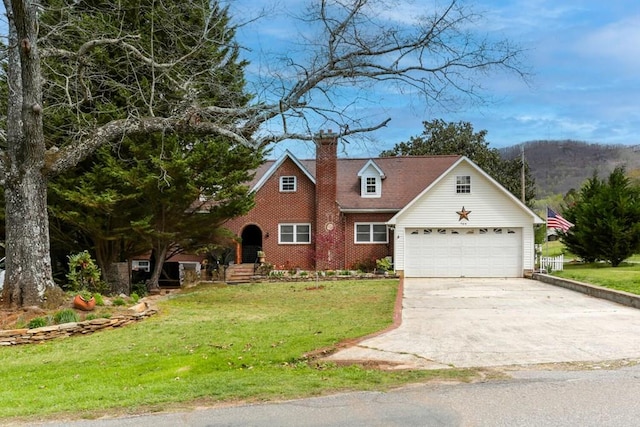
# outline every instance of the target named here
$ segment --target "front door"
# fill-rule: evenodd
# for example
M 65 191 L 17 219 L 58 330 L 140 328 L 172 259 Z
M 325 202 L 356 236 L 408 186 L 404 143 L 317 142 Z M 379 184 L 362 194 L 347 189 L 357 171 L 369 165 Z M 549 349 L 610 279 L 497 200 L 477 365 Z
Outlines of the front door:
M 258 259 L 257 252 L 262 249 L 262 231 L 257 225 L 249 225 L 244 228 L 241 235 L 242 241 L 242 263 L 255 263 Z

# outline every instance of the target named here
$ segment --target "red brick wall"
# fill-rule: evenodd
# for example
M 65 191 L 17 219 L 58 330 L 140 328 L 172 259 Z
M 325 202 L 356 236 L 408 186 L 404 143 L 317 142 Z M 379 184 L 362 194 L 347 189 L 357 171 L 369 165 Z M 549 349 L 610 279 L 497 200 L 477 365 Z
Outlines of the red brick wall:
M 273 175 L 265 182 L 256 195 L 256 206 L 247 215 L 228 221 L 226 226 L 239 237 L 246 225 L 256 225 L 262 230 L 263 244 L 267 262 L 273 264 L 276 269 L 288 269 L 298 268 L 311 270 L 317 267 L 319 270 L 351 268 L 358 263 L 364 262 L 375 263 L 374 260 L 393 255 L 393 237 L 392 232 L 388 244 L 355 244 L 354 227 L 355 222 L 385 223 L 393 214 L 341 214 L 336 199 L 337 135 L 330 133 L 320 133 L 317 140 L 316 167 L 316 185 L 305 175 L 291 159 L 287 158 Z M 282 223 L 311 223 L 311 244 L 278 244 L 278 226 Z M 280 193 L 279 188 L 279 180 L 281 176 L 297 176 L 297 191 L 292 193 Z
M 353 268 L 356 264 L 364 262 L 374 263 L 376 259 L 380 259 L 389 256 L 393 256 L 393 244 L 394 236 L 393 232 L 389 232 L 389 240 L 387 244 L 373 244 L 355 243 L 355 223 L 385 223 L 394 215 L 386 214 L 360 213 L 362 214 L 349 214 L 345 215 L 344 227 L 345 231 L 345 260 L 346 268 Z
M 277 269 L 289 269 L 298 267 L 304 269 L 312 269 L 314 253 L 312 244 L 278 244 L 278 223 L 310 223 L 312 236 L 315 231 L 315 186 L 303 172 L 296 166 L 294 162 L 287 158 L 280 167 L 263 185 L 256 195 L 254 209 L 244 216 L 228 221 L 225 226 L 240 236 L 244 227 L 253 224 L 261 228 L 263 236 L 263 249 L 265 253 L 267 262 L 275 265 Z M 279 180 L 281 176 L 297 176 L 297 191 L 292 193 L 280 193 L 279 188 Z

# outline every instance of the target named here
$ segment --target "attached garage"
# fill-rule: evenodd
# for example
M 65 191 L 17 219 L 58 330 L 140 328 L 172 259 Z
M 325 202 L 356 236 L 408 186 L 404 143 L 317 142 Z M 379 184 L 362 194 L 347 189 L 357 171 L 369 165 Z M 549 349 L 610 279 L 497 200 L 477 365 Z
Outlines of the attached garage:
M 545 222 L 523 203 L 467 158 L 462 157 L 420 194 L 390 219 L 386 224 L 394 230 L 394 265 L 397 273 L 406 277 L 521 277 L 533 271 L 535 262 L 534 241 L 534 226 Z
M 490 227 L 492 228 L 409 228 L 405 230 L 405 277 L 522 277 L 522 230 L 517 228 L 512 228 Z

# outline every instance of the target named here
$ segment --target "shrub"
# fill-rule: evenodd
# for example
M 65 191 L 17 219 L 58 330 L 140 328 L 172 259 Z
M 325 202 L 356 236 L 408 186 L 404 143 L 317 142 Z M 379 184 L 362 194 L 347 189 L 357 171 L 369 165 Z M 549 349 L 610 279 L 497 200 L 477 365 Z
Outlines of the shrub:
M 76 291 L 103 292 L 108 289 L 108 285 L 101 281 L 101 273 L 99 268 L 95 263 L 88 251 L 85 251 L 68 256 L 68 265 L 69 271 L 67 274 L 68 285 L 71 290 Z
M 104 306 L 104 301 L 103 296 L 99 293 L 94 293 L 93 296 L 96 302 L 96 305 L 99 306 Z
M 114 306 L 121 306 L 125 305 L 125 301 L 123 298 L 119 297 L 116 297 L 112 302 Z
M 27 326 L 30 329 L 32 329 L 47 326 L 48 322 L 46 318 L 44 317 L 37 317 L 30 320 Z
M 136 304 L 139 300 L 140 298 L 137 293 L 133 292 L 130 296 L 134 304 Z
M 272 264 L 268 263 L 263 263 L 256 269 L 256 273 L 259 275 L 263 276 L 267 276 L 273 271 L 274 267 Z
M 376 269 L 384 271 L 388 271 L 392 270 L 392 267 L 391 260 L 387 257 L 379 259 L 376 260 Z
M 353 269 L 361 272 L 372 272 L 374 271 L 376 267 L 376 263 L 374 259 L 369 259 L 365 260 L 359 261 L 355 263 L 354 262 Z
M 94 313 L 92 313 L 88 314 L 85 318 L 85 320 L 93 320 L 98 318 L 98 315 Z
M 54 314 L 54 322 L 57 324 L 76 322 L 80 321 L 77 313 L 72 309 L 68 308 L 59 311 Z
M 148 292 L 146 284 L 142 282 L 137 282 L 139 283 L 133 283 L 131 286 L 131 292 L 136 294 L 140 297 L 145 297 L 148 293 Z

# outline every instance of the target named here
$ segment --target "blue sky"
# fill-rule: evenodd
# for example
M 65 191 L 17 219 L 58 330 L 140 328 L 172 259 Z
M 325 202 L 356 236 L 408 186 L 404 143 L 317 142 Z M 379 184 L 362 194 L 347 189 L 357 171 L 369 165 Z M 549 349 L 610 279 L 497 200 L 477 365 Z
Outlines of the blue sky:
M 344 154 L 352 157 L 377 156 L 380 151 L 422 133 L 422 121 L 440 118 L 449 121 L 469 121 L 476 131 L 484 129 L 488 130 L 487 139 L 493 147 L 502 147 L 538 139 L 571 139 L 604 144 L 640 144 L 640 2 L 636 0 L 479 0 L 467 3 L 484 16 L 483 29 L 491 36 L 505 37 L 527 50 L 524 60 L 532 75 L 528 84 L 513 76 L 493 75 L 482 81 L 489 102 L 484 105 L 467 105 L 455 110 L 422 105 L 419 100 L 383 93 L 372 93 L 369 103 L 360 107 L 364 113 L 379 118 L 392 117 L 388 127 L 373 133 L 370 141 L 354 143 L 347 147 Z M 230 12 L 250 17 L 258 4 L 272 6 L 275 13 L 242 29 L 238 34 L 240 43 L 252 50 L 246 56 L 252 63 L 250 70 L 258 73 L 265 65 L 260 54 L 268 51 L 275 52 L 296 36 L 298 27 L 287 15 L 299 10 L 303 2 L 296 0 L 254 0 L 251 5 L 238 1 L 230 1 Z M 287 147 L 303 157 L 312 157 L 313 149 L 298 142 L 282 143 L 274 152 L 275 157 Z M 414 0 L 402 14 L 403 18 L 415 15 L 434 1 Z

